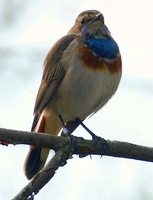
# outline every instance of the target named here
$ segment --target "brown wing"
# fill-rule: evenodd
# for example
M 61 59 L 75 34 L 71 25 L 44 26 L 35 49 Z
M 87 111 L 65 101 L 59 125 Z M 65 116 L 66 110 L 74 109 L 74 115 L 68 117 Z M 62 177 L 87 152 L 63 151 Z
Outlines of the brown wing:
M 41 85 L 40 85 L 36 100 L 34 111 L 34 119 L 31 130 L 33 131 L 36 126 L 42 112 L 48 102 L 53 96 L 60 84 L 65 75 L 65 70 L 60 61 L 61 61 L 61 57 L 63 52 L 68 46 L 71 41 L 75 38 L 75 35 L 66 35 L 56 42 L 54 46 L 52 47 L 47 56 L 44 63 L 44 70 Z

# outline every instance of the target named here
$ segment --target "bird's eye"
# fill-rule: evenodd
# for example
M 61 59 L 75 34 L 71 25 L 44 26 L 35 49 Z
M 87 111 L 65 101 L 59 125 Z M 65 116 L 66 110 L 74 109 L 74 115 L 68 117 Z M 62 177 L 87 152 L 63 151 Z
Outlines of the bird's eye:
M 81 19 L 80 23 L 83 25 L 84 23 L 85 25 L 85 19 L 83 19 L 85 18 Z

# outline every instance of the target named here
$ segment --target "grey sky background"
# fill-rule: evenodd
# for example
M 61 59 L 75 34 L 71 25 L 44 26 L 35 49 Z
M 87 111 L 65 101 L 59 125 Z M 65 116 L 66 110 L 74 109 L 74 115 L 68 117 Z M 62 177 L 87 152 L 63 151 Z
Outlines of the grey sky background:
M 51 0 L 26 1 L 18 0 L 11 1 L 5 0 L 0 0 L 0 37 L 1 41 L 0 50 L 0 119 L 1 127 L 22 130 L 30 130 L 33 117 L 33 110 L 35 99 L 41 79 L 43 62 L 48 51 L 53 44 L 61 37 L 66 34 L 73 24 L 78 14 L 84 10 L 91 9 L 96 9 L 100 11 L 104 14 L 106 24 L 119 45 L 122 56 L 123 64 L 123 74 L 121 83 L 117 92 L 114 96 L 103 109 L 91 118 L 85 121 L 86 125 L 97 134 L 107 139 L 125 141 L 143 145 L 153 146 L 153 125 L 152 121 L 153 107 L 153 68 L 152 64 L 153 52 L 153 30 L 152 23 L 153 15 L 152 8 L 153 4 L 151 0 L 120 1 L 86 0 L 83 1 L 77 0 L 72 1 L 68 0 L 55 1 Z M 153 192 L 152 188 L 153 176 L 153 164 L 151 163 L 107 157 L 102 157 L 96 156 L 80 159 L 76 156 L 64 167 L 59 169 L 50 183 L 44 188 L 40 192 L 35 198 L 35 200 L 66 200 L 87 200 L 99 199 L 108 200 L 113 199 L 136 200 L 153 199 Z M 1 160 L 0 171 L 0 200 L 12 199 L 28 182 L 25 177 L 23 171 L 23 164 L 28 150 L 28 146 L 21 146 L 0 147 L 0 156 Z M 75 131 L 75 135 L 90 138 L 82 128 L 79 128 Z

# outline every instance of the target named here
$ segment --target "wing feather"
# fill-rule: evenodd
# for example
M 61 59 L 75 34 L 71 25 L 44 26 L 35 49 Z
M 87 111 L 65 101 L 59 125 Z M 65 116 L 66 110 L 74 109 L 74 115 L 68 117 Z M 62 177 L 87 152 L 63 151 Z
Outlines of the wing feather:
M 44 70 L 41 83 L 39 89 L 36 99 L 34 111 L 34 120 L 32 126 L 32 131 L 34 130 L 39 120 L 41 114 L 46 105 L 51 99 L 54 95 L 58 88 L 65 75 L 66 72 L 64 67 L 61 62 L 61 58 L 64 51 L 69 45 L 75 37 L 75 35 L 73 34 L 71 35 L 67 35 L 63 37 L 55 43 L 55 44 L 50 50 L 44 62 Z

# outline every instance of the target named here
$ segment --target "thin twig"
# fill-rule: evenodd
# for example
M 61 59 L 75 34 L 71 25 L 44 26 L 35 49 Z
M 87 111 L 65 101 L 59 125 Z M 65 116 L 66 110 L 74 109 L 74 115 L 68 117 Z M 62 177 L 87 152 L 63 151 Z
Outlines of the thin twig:
M 34 199 L 34 197 L 41 189 L 42 188 L 47 184 L 54 175 L 56 170 L 61 166 L 64 166 L 68 157 L 68 147 L 67 147 L 63 149 L 65 150 L 64 151 L 61 149 L 55 153 L 55 154 L 45 167 L 25 186 L 12 200 L 23 200 Z

